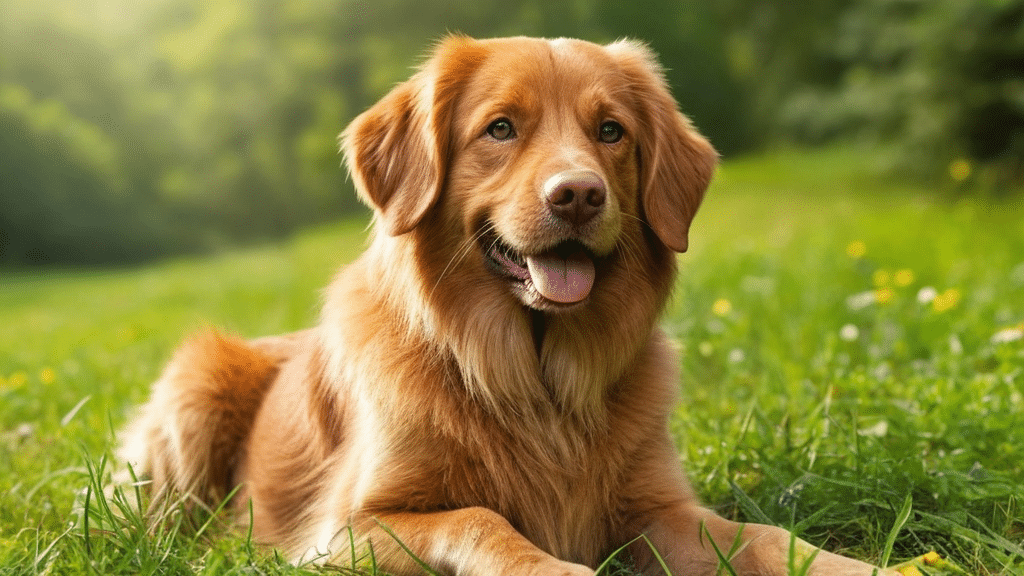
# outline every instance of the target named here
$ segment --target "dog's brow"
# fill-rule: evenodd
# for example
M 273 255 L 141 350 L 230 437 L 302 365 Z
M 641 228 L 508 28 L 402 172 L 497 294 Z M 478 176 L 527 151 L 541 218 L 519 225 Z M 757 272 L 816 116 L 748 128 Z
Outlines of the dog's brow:
M 479 87 L 467 102 L 480 114 L 492 119 L 502 115 L 522 118 L 538 108 L 538 101 L 539 97 L 536 86 L 532 86 L 518 78 L 503 78 L 486 86 Z
M 529 93 L 525 90 L 520 89 L 515 91 L 515 94 L 496 100 L 487 108 L 494 114 L 504 113 L 515 117 L 523 117 L 529 114 L 532 107 L 529 102 L 534 99 L 532 93 Z

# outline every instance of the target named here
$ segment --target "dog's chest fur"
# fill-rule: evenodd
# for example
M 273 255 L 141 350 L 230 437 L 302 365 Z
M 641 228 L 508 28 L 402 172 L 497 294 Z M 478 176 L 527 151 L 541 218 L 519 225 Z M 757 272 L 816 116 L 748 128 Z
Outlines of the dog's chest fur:
M 615 500 L 646 438 L 622 433 L 623 429 L 644 430 L 652 435 L 664 429 L 663 415 L 647 406 L 630 402 L 638 392 L 656 402 L 670 391 L 611 390 L 600 419 L 582 418 L 561 412 L 549 399 L 532 406 L 521 406 L 519 413 L 499 419 L 482 408 L 458 382 L 461 372 L 445 361 L 421 362 L 412 370 L 419 374 L 416 390 L 407 395 L 399 384 L 375 417 L 381 436 L 374 447 L 352 445 L 355 450 L 378 450 L 372 490 L 355 505 L 367 511 L 403 509 L 411 511 L 445 510 L 479 506 L 496 511 L 539 548 L 566 560 L 594 564 L 608 555 L 607 543 L 621 540 L 628 525 L 622 502 Z M 654 343 L 644 352 L 655 357 L 662 347 Z M 419 408 L 428 411 L 428 418 L 408 416 Z M 628 375 L 620 383 L 624 388 L 638 384 Z M 407 355 L 407 359 L 431 359 L 431 354 Z M 635 421 L 629 426 L 617 425 L 626 418 Z M 651 357 L 649 364 L 656 367 L 662 362 Z M 429 401 L 416 399 L 419 394 L 429 395 Z M 637 428 L 636 420 L 649 422 Z

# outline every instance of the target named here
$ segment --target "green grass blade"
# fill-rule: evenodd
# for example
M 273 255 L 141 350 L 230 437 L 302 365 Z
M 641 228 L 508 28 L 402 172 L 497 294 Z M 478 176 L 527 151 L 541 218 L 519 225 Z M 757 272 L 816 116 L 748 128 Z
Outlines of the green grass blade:
M 92 490 L 92 486 L 87 486 L 84 500 L 83 513 L 83 532 L 84 544 L 87 554 L 91 556 L 92 554 L 92 546 L 90 536 L 89 515 L 90 517 L 90 503 Z
M 349 545 L 350 559 L 350 567 L 353 571 L 356 569 L 358 562 L 356 551 L 356 545 L 354 531 L 351 526 L 346 526 L 345 530 L 347 531 Z
M 817 510 L 810 515 L 799 522 L 791 529 L 794 534 L 802 534 L 808 527 L 813 526 L 823 517 L 833 510 L 837 505 L 837 503 L 832 502 Z
M 789 574 L 792 576 L 806 576 L 818 554 L 821 552 L 821 548 L 815 548 L 813 552 L 805 559 L 801 565 L 797 566 L 797 544 L 799 540 L 795 533 L 791 532 L 788 552 Z
M 907 522 L 911 514 L 913 505 L 912 495 L 908 494 L 904 501 L 901 509 L 897 515 L 895 522 L 886 540 L 880 563 L 881 567 L 887 567 L 894 545 L 899 533 Z
M 917 515 L 925 526 L 943 533 L 951 535 L 971 543 L 983 543 L 991 547 L 990 553 L 1000 550 L 1018 558 L 1024 558 L 1024 547 L 988 530 L 984 532 L 970 528 L 946 518 L 933 514 L 919 511 Z
M 70 526 L 56 538 L 52 540 L 46 548 L 36 554 L 33 564 L 33 568 L 38 574 L 40 571 L 40 563 L 46 560 L 55 547 L 61 542 L 75 529 L 74 525 Z M 42 572 L 47 572 L 47 570 L 43 570 Z
M 672 576 L 672 572 L 671 572 L 663 558 L 659 552 L 653 544 L 645 534 L 641 534 L 641 537 L 645 542 L 654 555 L 655 558 L 661 567 L 663 572 L 666 576 Z
M 706 536 L 715 553 L 719 560 L 719 566 L 716 572 L 716 576 L 720 574 L 723 569 L 727 571 L 730 576 L 739 576 L 731 565 L 730 558 L 723 553 L 715 542 L 705 524 L 702 520 L 700 528 L 702 536 Z M 741 539 L 742 530 L 737 532 L 737 540 Z M 737 549 L 735 540 L 730 550 Z
M 729 485 L 732 492 L 744 513 L 753 521 L 758 523 L 771 525 L 774 524 L 773 520 L 766 514 L 761 509 L 738 484 L 730 480 Z
M 397 543 L 402 550 L 430 576 L 441 576 L 435 570 L 422 560 L 409 548 L 398 537 L 388 526 L 378 520 L 375 519 L 376 524 Z
M 595 576 L 601 574 L 616 557 L 627 548 L 645 536 L 640 535 L 621 546 L 610 554 L 595 570 Z M 652 551 L 656 552 L 652 545 Z M 649 540 L 646 541 L 650 544 Z
M 375 576 L 380 572 L 374 548 L 372 542 L 368 542 L 368 551 L 370 562 L 370 575 Z
M 194 534 L 189 544 L 193 548 L 209 528 L 224 508 L 232 499 L 243 486 L 239 484 L 224 498 L 215 509 L 209 512 L 206 520 Z

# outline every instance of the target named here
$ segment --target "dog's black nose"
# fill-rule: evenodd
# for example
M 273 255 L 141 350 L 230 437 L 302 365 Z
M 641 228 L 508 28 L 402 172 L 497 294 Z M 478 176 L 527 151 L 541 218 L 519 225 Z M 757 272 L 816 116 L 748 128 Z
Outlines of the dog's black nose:
M 557 217 L 575 226 L 580 226 L 590 221 L 601 212 L 606 200 L 606 188 L 603 179 L 593 171 L 585 170 L 566 170 L 551 177 L 544 183 L 544 194 L 550 210 Z

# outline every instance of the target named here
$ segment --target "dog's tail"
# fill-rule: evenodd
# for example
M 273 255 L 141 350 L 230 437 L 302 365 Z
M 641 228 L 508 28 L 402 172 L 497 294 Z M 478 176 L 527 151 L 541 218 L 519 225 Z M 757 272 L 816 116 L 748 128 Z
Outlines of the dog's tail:
M 119 457 L 130 465 L 136 476 L 151 478 L 154 504 L 172 494 L 188 495 L 209 506 L 220 504 L 233 488 L 235 467 L 260 405 L 285 356 L 285 347 L 261 346 L 208 331 L 188 339 L 181 347 L 153 387 L 151 397 L 122 435 Z

